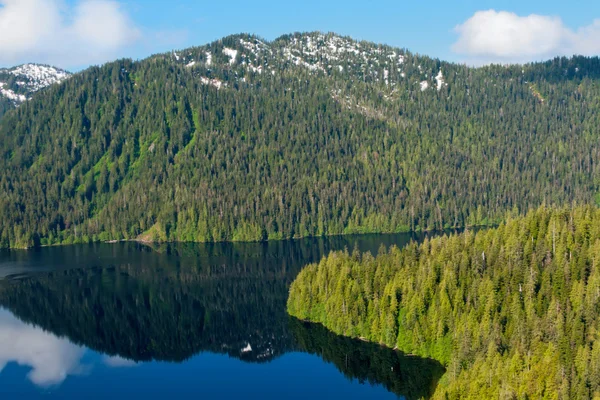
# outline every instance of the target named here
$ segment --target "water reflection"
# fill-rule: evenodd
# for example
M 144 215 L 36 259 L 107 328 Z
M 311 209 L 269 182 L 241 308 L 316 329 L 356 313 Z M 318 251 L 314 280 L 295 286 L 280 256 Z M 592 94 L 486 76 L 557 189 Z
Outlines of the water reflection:
M 80 362 L 86 350 L 82 347 L 72 344 L 68 339 L 60 338 L 37 327 L 23 322 L 16 318 L 8 310 L 0 309 L 0 373 L 7 364 L 13 362 L 31 368 L 27 378 L 37 386 L 47 387 L 59 384 L 69 375 L 78 375 L 83 373 L 88 369 Z
M 157 361 L 182 362 L 201 352 L 225 354 L 247 362 L 260 363 L 270 361 L 288 352 L 300 351 L 318 355 L 334 365 L 348 377 L 383 385 L 390 391 L 408 398 L 427 396 L 443 371 L 440 365 L 432 361 L 405 357 L 393 351 L 331 335 L 322 328 L 311 328 L 288 318 L 285 309 L 289 285 L 303 266 L 319 259 L 331 250 L 355 247 L 376 252 L 381 243 L 404 245 L 411 237 L 398 235 L 380 235 L 259 244 L 164 245 L 150 247 L 133 243 L 65 247 L 26 252 L 0 253 L 0 276 L 4 264 L 9 266 L 11 275 L 0 281 L 0 305 L 9 310 L 0 312 L 0 367 L 12 362 L 31 367 L 30 380 L 40 386 L 56 385 L 68 376 L 84 373 L 87 367 L 81 361 L 87 347 L 102 354 L 101 363 L 109 367 L 127 368 L 139 366 L 141 362 Z M 350 354 L 350 359 L 341 357 Z
M 138 365 L 139 364 L 135 361 L 120 357 L 121 356 L 108 356 L 104 355 L 102 359 L 103 364 L 109 367 L 118 368 L 129 367 L 133 367 Z
M 290 326 L 293 332 L 299 349 L 310 354 L 317 354 L 324 360 L 333 364 L 345 375 L 349 378 L 373 384 L 381 384 L 392 392 L 403 396 L 407 399 L 415 399 L 428 398 L 432 395 L 437 383 L 445 371 L 441 364 L 433 360 L 412 356 L 371 343 L 336 335 L 325 329 L 322 325 L 303 322 L 290 316 Z

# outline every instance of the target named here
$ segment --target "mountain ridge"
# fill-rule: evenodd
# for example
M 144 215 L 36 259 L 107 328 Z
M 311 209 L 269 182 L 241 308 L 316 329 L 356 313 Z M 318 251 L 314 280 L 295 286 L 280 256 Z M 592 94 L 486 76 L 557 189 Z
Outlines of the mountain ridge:
M 599 58 L 572 57 L 524 66 L 493 66 L 472 68 L 412 54 L 404 50 L 315 33 L 288 35 L 269 43 L 248 35 L 233 35 L 203 46 L 155 55 L 140 61 L 122 59 L 83 71 L 59 85 L 53 85 L 16 110 L 5 115 L 0 124 L 0 186 L 7 194 L 0 202 L 0 246 L 8 247 L 139 238 L 161 241 L 251 241 L 352 233 L 412 231 L 498 223 L 508 214 L 546 203 L 594 202 L 598 188 L 596 102 L 600 97 L 596 82 L 600 73 Z

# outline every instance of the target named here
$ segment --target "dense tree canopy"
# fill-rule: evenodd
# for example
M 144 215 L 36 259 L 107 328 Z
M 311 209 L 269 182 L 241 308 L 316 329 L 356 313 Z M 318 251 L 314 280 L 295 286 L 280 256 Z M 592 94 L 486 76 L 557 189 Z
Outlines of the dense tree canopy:
M 407 51 L 330 35 L 294 34 L 267 44 L 249 35 L 232 36 L 206 46 L 151 57 L 138 62 L 121 60 L 83 71 L 57 86 L 52 86 L 0 119 L 0 247 L 26 247 L 34 245 L 138 238 L 159 241 L 251 241 L 348 233 L 408 231 L 496 223 L 515 210 L 523 211 L 544 204 L 593 203 L 597 192 L 599 148 L 598 121 L 600 63 L 597 58 L 564 58 L 526 66 L 471 68 L 415 55 Z M 336 53 L 326 53 L 334 45 Z
M 447 371 L 435 393 L 434 398 L 461 399 L 503 398 L 568 399 L 600 398 L 600 210 L 589 206 L 571 210 L 541 208 L 521 218 L 509 220 L 495 229 L 440 237 L 403 248 L 381 249 L 378 255 L 342 252 L 334 252 L 320 262 L 303 269 L 291 287 L 287 311 L 295 317 L 321 323 L 338 334 L 363 338 L 408 352 L 437 359 L 446 366 Z

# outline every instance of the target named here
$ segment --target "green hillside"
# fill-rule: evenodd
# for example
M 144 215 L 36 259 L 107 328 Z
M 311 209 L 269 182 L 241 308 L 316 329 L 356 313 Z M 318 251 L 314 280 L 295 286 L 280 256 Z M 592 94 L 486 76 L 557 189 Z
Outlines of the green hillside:
M 80 72 L 59 85 L 53 85 L 1 118 L 0 132 L 0 248 L 135 238 L 150 241 L 252 241 L 349 233 L 414 231 L 497 223 L 511 213 L 547 204 L 593 203 L 598 191 L 599 59 L 579 57 L 523 66 L 474 68 L 442 62 L 402 50 L 329 34 L 290 34 L 269 43 L 247 35 L 235 35 L 204 46 L 153 56 L 141 61 L 121 60 Z

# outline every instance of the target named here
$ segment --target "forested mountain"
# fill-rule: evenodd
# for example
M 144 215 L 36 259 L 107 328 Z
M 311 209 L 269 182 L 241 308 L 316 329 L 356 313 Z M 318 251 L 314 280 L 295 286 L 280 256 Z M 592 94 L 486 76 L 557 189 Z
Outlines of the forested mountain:
M 31 98 L 34 93 L 52 84 L 59 83 L 68 78 L 71 74 L 63 70 L 50 66 L 34 64 L 25 64 L 16 67 L 4 69 L 0 67 L 0 117 L 6 112 L 16 107 Z
M 427 239 L 420 245 L 414 243 L 401 250 L 397 248 L 381 249 L 378 255 L 337 252 L 302 270 L 290 289 L 287 311 L 295 317 L 321 323 L 336 333 L 384 344 L 417 355 L 431 357 L 443 363 L 448 370 L 435 391 L 434 398 L 445 399 L 569 399 L 600 399 L 600 211 L 592 206 L 570 210 L 541 208 L 517 219 L 510 219 L 495 229 Z
M 289 34 L 269 43 L 248 35 L 231 36 L 205 46 L 157 55 L 141 61 L 121 60 L 84 71 L 58 85 L 52 86 L 0 120 L 0 247 L 136 238 L 163 241 L 247 241 L 360 232 L 391 232 L 496 223 L 510 213 L 543 204 L 593 203 L 598 189 L 599 126 L 599 59 L 578 57 L 522 66 L 471 68 L 414 54 L 408 51 L 327 34 Z

